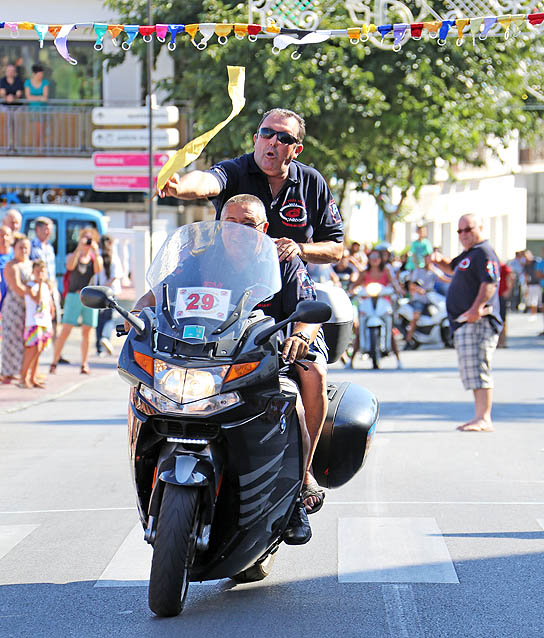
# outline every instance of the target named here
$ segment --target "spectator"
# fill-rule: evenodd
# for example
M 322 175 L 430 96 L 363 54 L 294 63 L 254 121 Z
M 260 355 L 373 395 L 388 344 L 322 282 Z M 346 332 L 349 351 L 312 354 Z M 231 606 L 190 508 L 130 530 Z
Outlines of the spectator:
M 53 329 L 53 340 L 56 341 L 57 325 L 57 318 L 60 317 L 60 295 L 58 289 L 56 274 L 56 259 L 53 247 L 49 241 L 51 236 L 53 225 L 52 220 L 46 217 L 39 217 L 35 219 L 35 229 L 36 235 L 31 240 L 31 260 L 41 259 L 46 265 L 49 284 L 52 290 L 52 295 L 55 312 L 54 311 Z
M 406 339 L 405 350 L 415 349 L 412 339 L 418 320 L 429 304 L 428 293 L 434 289 L 438 276 L 431 268 L 431 255 L 424 255 L 424 268 L 417 268 L 412 271 L 408 284 L 410 295 L 410 304 L 413 309 L 413 316 L 406 334 Z
M 123 275 L 123 268 L 120 260 L 115 250 L 114 241 L 110 236 L 104 235 L 101 239 L 102 254 L 104 269 L 98 273 L 97 280 L 98 285 L 102 285 L 110 287 L 117 296 L 121 291 L 121 282 Z M 104 349 L 111 355 L 114 351 L 113 347 L 110 341 L 114 326 L 113 319 L 113 309 L 108 308 L 99 310 L 98 321 L 96 332 L 96 344 L 97 354 L 101 355 Z
M 416 229 L 417 235 L 417 239 L 412 242 L 409 249 L 410 257 L 407 263 L 407 270 L 413 270 L 416 268 L 424 268 L 424 259 L 425 255 L 431 254 L 433 251 L 431 243 L 427 238 L 427 228 L 422 224 L 418 224 Z
M 510 298 L 510 307 L 516 311 L 519 307 L 523 297 L 522 293 L 523 277 L 523 261 L 525 260 L 524 251 L 516 251 L 514 259 L 510 260 L 509 265 L 514 275 L 514 283 Z
M 493 432 L 491 416 L 493 385 L 491 373 L 491 362 L 502 326 L 499 307 L 498 284 L 500 274 L 498 258 L 489 243 L 484 240 L 482 221 L 472 214 L 466 214 L 459 219 L 457 231 L 464 251 L 450 262 L 436 252 L 431 259 L 445 272 L 453 275 L 449 288 L 446 302 L 450 324 L 454 337 L 454 345 L 457 352 L 460 374 L 465 389 L 474 391 L 475 415 L 473 419 L 456 428 L 461 431 Z
M 538 307 L 540 303 L 541 291 L 540 281 L 537 275 L 537 262 L 530 250 L 525 250 L 525 262 L 523 267 L 523 271 L 527 288 L 527 303 L 530 313 L 529 321 L 536 321 L 537 317 Z
M 24 89 L 21 79 L 18 77 L 16 67 L 12 64 L 7 64 L 5 71 L 5 76 L 0 81 L 0 98 L 4 105 L 12 106 L 18 104 L 20 99 L 23 97 Z
M 503 326 L 499 336 L 497 347 L 500 348 L 507 348 L 507 329 L 506 318 L 509 301 L 509 298 L 513 288 L 515 277 L 511 267 L 505 263 L 501 263 L 500 266 L 499 299 L 500 311 L 501 318 L 503 322 Z
M 31 120 L 33 127 L 33 138 L 32 143 L 35 148 L 40 148 L 43 144 L 43 117 L 42 113 L 49 96 L 49 84 L 48 80 L 44 79 L 44 71 L 42 65 L 36 64 L 32 66 L 32 75 L 30 79 L 25 80 L 24 86 L 25 90 L 25 97 L 28 102 L 31 115 Z
M 2 334 L 2 316 L 1 311 L 7 288 L 3 273 L 5 266 L 13 257 L 13 251 L 11 247 L 12 239 L 12 233 L 10 228 L 6 226 L 0 226 L 0 352 L 1 354 Z M 2 379 L 0 375 L 0 383 Z
M 24 353 L 18 388 L 45 388 L 44 384 L 38 380 L 37 373 L 40 355 L 52 339 L 52 320 L 54 313 L 50 283 L 48 279 L 46 262 L 37 258 L 32 265 L 32 271 L 33 279 L 25 297 Z
M 13 248 L 13 259 L 6 264 L 3 275 L 8 286 L 2 308 L 3 337 L 2 342 L 2 366 L 1 371 L 3 384 L 9 384 L 19 374 L 22 365 L 24 350 L 25 304 L 24 298 L 28 290 L 27 282 L 32 278 L 32 264 L 29 258 L 30 252 L 30 242 L 26 236 L 17 234 Z
M 544 244 L 541 249 L 542 258 L 538 262 L 536 268 L 536 276 L 540 283 L 541 289 L 541 303 L 543 318 L 544 316 Z M 544 336 L 544 330 L 538 335 L 540 336 Z
M 342 286 L 346 289 L 356 280 L 360 272 L 364 270 L 361 260 L 353 256 L 350 250 L 344 250 L 343 256 L 338 263 L 333 266 L 334 271 L 338 277 Z
M 103 261 L 98 248 L 99 235 L 95 228 L 85 227 L 80 232 L 79 242 L 74 252 L 66 256 L 66 268 L 70 273 L 68 281 L 68 291 L 65 300 L 61 332 L 56 342 L 50 373 L 54 374 L 65 344 L 73 327 L 77 325 L 81 316 L 82 323 L 81 360 L 81 374 L 89 374 L 88 360 L 90 343 L 90 332 L 92 328 L 96 328 L 98 319 L 98 310 L 84 307 L 79 297 L 81 290 L 90 283 L 91 279 L 103 269 Z
M 22 216 L 20 212 L 14 208 L 10 208 L 5 214 L 3 220 L 3 225 L 9 227 L 13 233 L 19 233 L 21 229 L 22 223 Z

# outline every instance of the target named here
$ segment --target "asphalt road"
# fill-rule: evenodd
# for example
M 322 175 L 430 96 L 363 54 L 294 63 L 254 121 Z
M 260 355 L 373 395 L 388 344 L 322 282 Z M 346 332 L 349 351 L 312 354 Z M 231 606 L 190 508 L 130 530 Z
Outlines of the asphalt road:
M 512 318 L 510 348 L 497 351 L 495 358 L 496 399 L 494 409 L 495 433 L 458 433 L 454 427 L 472 417 L 471 396 L 463 391 L 457 373 L 454 350 L 429 349 L 403 353 L 404 370 L 396 371 L 393 360 L 385 360 L 383 370 L 372 372 L 368 361 L 360 361 L 354 373 L 333 366 L 330 378 L 364 384 L 381 400 L 381 419 L 367 466 L 346 487 L 328 492 L 324 508 L 312 518 L 313 540 L 300 548 L 281 546 L 271 577 L 257 584 L 235 585 L 229 580 L 191 585 L 184 613 L 173 619 L 155 619 L 147 607 L 148 548 L 138 527 L 126 449 L 126 387 L 112 370 L 80 382 L 51 400 L 16 404 L 0 413 L 0 636 L 29 637 L 103 636 L 282 637 L 300 636 L 385 637 L 541 637 L 544 633 L 544 373 L 544 338 L 532 336 L 541 328 L 519 315 Z

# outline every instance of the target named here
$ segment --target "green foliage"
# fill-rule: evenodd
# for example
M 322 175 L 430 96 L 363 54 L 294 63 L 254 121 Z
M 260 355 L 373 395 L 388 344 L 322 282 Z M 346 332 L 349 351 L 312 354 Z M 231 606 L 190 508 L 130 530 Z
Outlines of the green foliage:
M 432 180 L 436 160 L 440 158 L 450 163 L 478 162 L 478 151 L 493 143 L 491 136 L 506 141 L 517 129 L 527 140 L 537 128 L 538 114 L 524 110 L 522 60 L 529 65 L 538 57 L 533 38 L 520 37 L 506 41 L 499 37 L 473 43 L 470 34 L 459 47 L 451 37 L 442 48 L 434 40 L 407 41 L 399 53 L 381 50 L 368 43 L 354 46 L 345 38 L 333 38 L 321 44 L 307 46 L 297 62 L 290 58 L 293 46 L 274 56 L 271 41 L 238 41 L 232 35 L 225 46 L 218 45 L 215 36 L 204 51 L 198 51 L 182 33 L 175 53 L 175 77 L 163 83 L 173 100 L 191 100 L 196 135 L 212 127 L 231 111 L 226 88 L 226 65 L 246 66 L 246 106 L 239 116 L 212 141 L 207 149 L 210 162 L 252 150 L 254 132 L 263 113 L 277 105 L 300 112 L 306 119 L 307 135 L 301 160 L 317 167 L 334 184 L 341 198 L 346 182 L 351 181 L 359 189 L 387 198 L 394 186 L 400 188 L 404 197 L 410 188 L 417 189 Z M 219 0 L 172 0 L 154 8 L 154 23 L 247 22 L 247 7 Z M 146 1 L 108 0 L 126 22 L 144 23 Z M 350 25 L 350 19 L 339 4 L 334 13 L 323 21 L 319 28 L 338 28 Z M 392 221 L 402 216 L 402 207 L 386 210 Z

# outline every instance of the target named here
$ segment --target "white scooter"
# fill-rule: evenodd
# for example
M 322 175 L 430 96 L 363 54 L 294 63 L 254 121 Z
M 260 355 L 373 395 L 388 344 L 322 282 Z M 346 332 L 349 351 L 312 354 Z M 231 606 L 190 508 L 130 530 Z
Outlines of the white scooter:
M 394 297 L 394 290 L 392 286 L 384 286 L 376 282 L 372 282 L 358 289 L 353 293 L 357 300 L 359 319 L 359 351 L 370 356 L 374 369 L 379 369 L 381 358 L 390 354 L 392 349 L 393 309 L 390 299 Z M 352 355 L 355 357 L 356 351 Z
M 435 344 L 442 343 L 446 347 L 451 348 L 453 345 L 446 308 L 446 298 L 434 291 L 429 291 L 427 296 L 430 303 L 422 313 L 416 324 L 416 328 L 412 337 L 412 341 L 414 349 L 423 344 Z M 409 299 L 405 298 L 399 301 L 398 314 L 399 327 L 405 337 L 413 317 L 414 312 Z

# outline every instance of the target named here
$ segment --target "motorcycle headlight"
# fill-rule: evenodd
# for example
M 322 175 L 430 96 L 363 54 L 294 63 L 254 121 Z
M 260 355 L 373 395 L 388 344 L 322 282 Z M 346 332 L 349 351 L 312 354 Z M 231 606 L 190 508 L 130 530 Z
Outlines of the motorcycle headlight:
M 378 297 L 383 287 L 380 283 L 376 282 L 370 282 L 366 287 L 366 292 L 369 296 L 374 297 Z
M 178 404 L 184 404 L 207 398 L 218 394 L 229 366 L 221 366 L 206 368 L 183 368 L 169 365 L 162 361 L 155 358 L 154 365 L 154 389 Z
M 210 415 L 243 403 L 243 402 L 238 392 L 231 392 L 217 395 L 190 403 L 181 405 L 173 401 L 154 390 L 144 385 L 141 385 L 139 391 L 142 398 L 162 413 L 179 414 L 189 416 L 203 416 Z

